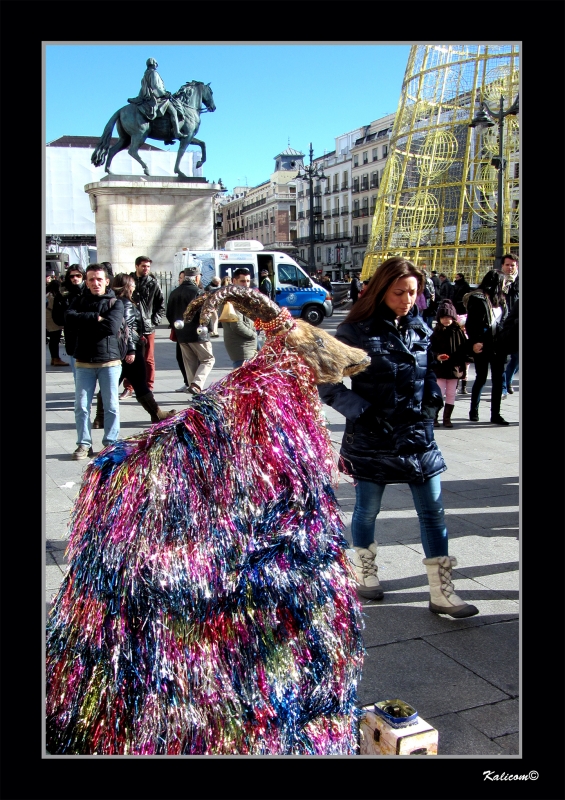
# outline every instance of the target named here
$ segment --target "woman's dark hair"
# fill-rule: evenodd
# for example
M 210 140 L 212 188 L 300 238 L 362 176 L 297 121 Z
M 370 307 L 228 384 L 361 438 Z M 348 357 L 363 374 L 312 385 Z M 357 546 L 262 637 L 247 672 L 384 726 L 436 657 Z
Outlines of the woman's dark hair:
M 460 273 L 456 273 L 455 278 L 460 280 L 465 281 L 466 279 L 464 273 L 458 272 Z
M 111 262 L 103 261 L 105 262 L 100 262 L 102 266 L 105 266 L 107 271 L 108 276 L 112 278 L 113 277 L 113 271 Z
M 489 270 L 484 276 L 478 287 L 478 289 L 486 294 L 489 298 L 493 307 L 499 307 L 505 305 L 505 298 L 502 290 L 503 284 L 503 277 L 497 270 Z
M 124 297 L 131 301 L 132 295 L 135 288 L 135 281 L 131 276 L 125 273 L 119 273 L 112 279 L 111 288 L 114 290 L 116 297 Z
M 70 264 L 66 271 L 65 276 L 63 283 L 65 290 L 70 291 L 73 284 L 70 278 L 71 273 L 75 272 L 80 272 L 83 282 L 85 279 L 85 271 L 83 267 L 79 264 Z
M 397 280 L 407 277 L 414 277 L 417 281 L 417 292 L 421 295 L 425 286 L 425 275 L 413 263 L 402 257 L 395 256 L 388 259 L 378 267 L 361 295 L 348 314 L 345 321 L 350 322 L 355 322 L 369 318 L 379 304 L 383 302 L 386 292 Z

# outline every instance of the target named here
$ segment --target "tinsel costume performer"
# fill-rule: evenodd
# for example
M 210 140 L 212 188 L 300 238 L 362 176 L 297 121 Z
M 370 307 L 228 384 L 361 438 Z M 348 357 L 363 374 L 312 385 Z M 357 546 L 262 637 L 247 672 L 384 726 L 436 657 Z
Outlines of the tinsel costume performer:
M 316 383 L 341 381 L 342 377 L 365 369 L 369 361 L 364 351 L 350 347 L 298 320 L 257 291 L 230 286 L 192 302 L 184 316 L 187 323 L 200 310 L 200 335 L 204 338 L 211 311 L 226 300 L 254 320 L 268 338 L 257 356 L 197 396 L 191 407 L 138 435 L 107 446 L 88 466 L 71 516 L 67 554 L 70 565 L 48 619 L 47 656 L 47 749 L 51 754 L 214 755 L 355 754 L 357 750 L 357 686 L 363 659 L 360 610 L 354 579 L 344 553 L 343 524 L 334 492 L 338 476 L 328 432 L 323 424 Z

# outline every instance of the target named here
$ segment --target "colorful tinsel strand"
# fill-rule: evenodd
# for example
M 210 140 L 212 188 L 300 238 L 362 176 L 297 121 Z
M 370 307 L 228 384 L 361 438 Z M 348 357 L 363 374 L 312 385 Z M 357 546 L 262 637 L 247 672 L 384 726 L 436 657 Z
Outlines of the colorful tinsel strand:
M 111 445 L 89 464 L 70 520 L 68 554 L 70 566 L 49 617 L 47 647 L 47 748 L 51 754 L 355 754 L 357 746 L 356 689 L 363 661 L 360 608 L 344 551 L 343 524 L 334 492 L 338 474 L 328 434 L 321 422 L 321 407 L 311 373 L 299 358 L 284 347 L 284 337 L 270 338 L 258 356 L 200 394 L 188 409 L 139 435 Z

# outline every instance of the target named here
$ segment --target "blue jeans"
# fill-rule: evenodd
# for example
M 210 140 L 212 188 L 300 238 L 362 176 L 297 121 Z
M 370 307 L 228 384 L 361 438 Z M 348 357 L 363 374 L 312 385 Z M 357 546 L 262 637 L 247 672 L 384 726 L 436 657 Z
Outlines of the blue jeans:
M 114 366 L 94 368 L 76 367 L 75 380 L 75 421 L 77 433 L 77 445 L 83 445 L 90 448 L 92 444 L 90 412 L 97 381 L 100 388 L 104 409 L 104 433 L 102 441 L 103 447 L 113 443 L 118 439 L 120 427 L 119 412 L 119 382 L 122 368 L 121 364 Z
M 507 393 L 507 388 L 512 385 L 513 378 L 519 369 L 519 353 L 510 354 L 510 357 L 503 374 L 502 389 L 503 394 Z
M 245 359 L 241 359 L 243 360 L 232 361 L 232 368 L 235 369 L 241 366 L 242 366 L 245 361 Z
M 440 476 L 436 475 L 421 484 L 409 483 L 419 521 L 422 544 L 426 558 L 448 555 L 448 534 L 445 523 Z M 374 542 L 375 522 L 380 511 L 382 498 L 386 485 L 362 480 L 355 482 L 356 498 L 351 527 L 353 546 L 367 548 Z

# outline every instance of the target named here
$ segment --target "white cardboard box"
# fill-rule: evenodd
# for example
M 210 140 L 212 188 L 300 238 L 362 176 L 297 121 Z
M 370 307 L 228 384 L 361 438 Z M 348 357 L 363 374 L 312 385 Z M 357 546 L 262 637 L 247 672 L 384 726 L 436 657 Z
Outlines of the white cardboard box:
M 363 708 L 364 715 L 360 722 L 360 755 L 437 755 L 438 749 L 438 731 L 418 716 L 414 724 L 402 728 L 392 728 L 386 720 L 372 711 L 373 705 Z

